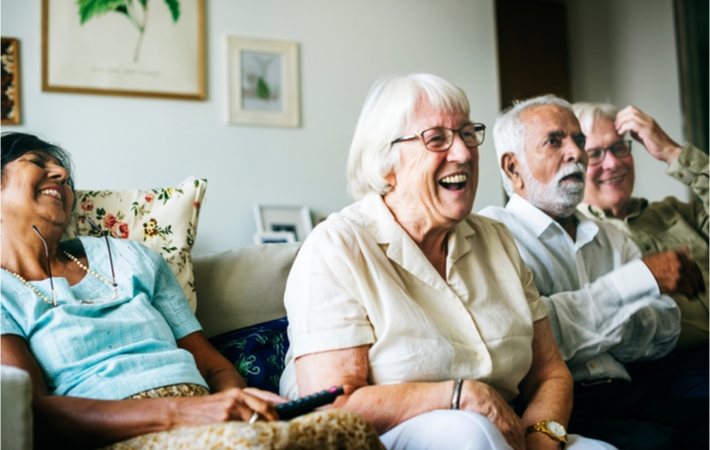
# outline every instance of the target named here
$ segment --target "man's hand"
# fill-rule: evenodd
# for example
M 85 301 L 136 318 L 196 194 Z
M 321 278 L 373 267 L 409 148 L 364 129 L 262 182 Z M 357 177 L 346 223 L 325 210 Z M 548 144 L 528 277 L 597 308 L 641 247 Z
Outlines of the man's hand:
M 662 294 L 680 293 L 690 298 L 697 296 L 698 293 L 705 292 L 705 284 L 700 270 L 696 263 L 687 258 L 687 247 L 679 251 L 669 251 L 648 255 L 642 259 L 656 279 L 660 290 Z
M 645 114 L 634 106 L 629 106 L 618 112 L 615 122 L 615 126 L 618 134 L 623 136 L 626 132 L 630 132 L 631 136 L 637 141 L 644 145 L 650 154 L 655 158 L 669 164 L 677 158 L 680 153 L 682 148 L 667 135 L 660 127 L 653 118 Z
M 522 421 L 495 389 L 484 383 L 467 379 L 462 386 L 462 393 L 460 409 L 479 413 L 492 422 L 501 432 L 505 438 L 508 444 L 516 450 L 525 450 L 525 439 Z

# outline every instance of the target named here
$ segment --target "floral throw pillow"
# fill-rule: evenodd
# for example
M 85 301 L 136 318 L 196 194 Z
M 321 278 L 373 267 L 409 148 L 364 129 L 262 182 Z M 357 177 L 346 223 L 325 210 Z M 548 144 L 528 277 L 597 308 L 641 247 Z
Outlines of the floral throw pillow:
M 85 219 L 90 218 L 100 227 L 102 231 L 115 238 L 136 240 L 162 255 L 175 274 L 194 313 L 197 304 L 191 256 L 191 251 L 196 234 L 200 209 L 207 184 L 207 180 L 190 178 L 176 188 L 161 188 L 149 190 L 102 191 L 76 190 L 76 203 L 72 220 L 64 234 L 63 239 L 70 239 L 78 235 L 91 236 L 99 236 L 99 232 Z
M 209 340 L 216 349 L 235 366 L 246 382 L 248 386 L 270 391 L 278 394 L 280 378 L 285 366 L 285 356 L 289 346 L 287 331 L 288 323 L 287 317 L 242 328 L 209 338 Z

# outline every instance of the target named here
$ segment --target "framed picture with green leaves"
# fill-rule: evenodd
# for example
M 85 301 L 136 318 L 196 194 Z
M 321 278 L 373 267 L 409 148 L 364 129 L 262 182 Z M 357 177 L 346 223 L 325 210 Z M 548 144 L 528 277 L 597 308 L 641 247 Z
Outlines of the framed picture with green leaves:
M 200 100 L 205 98 L 204 0 L 42 0 L 42 90 L 58 92 L 155 97 Z
M 229 122 L 234 124 L 291 127 L 300 127 L 299 79 L 298 74 L 298 45 L 294 42 L 228 36 L 228 108 Z

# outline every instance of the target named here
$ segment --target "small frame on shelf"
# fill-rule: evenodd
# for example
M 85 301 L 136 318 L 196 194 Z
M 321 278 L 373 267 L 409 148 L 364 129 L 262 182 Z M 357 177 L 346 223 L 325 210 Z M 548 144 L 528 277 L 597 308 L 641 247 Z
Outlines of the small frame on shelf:
M 15 125 L 20 124 L 19 83 L 19 41 L 15 38 L 3 38 L 1 40 L 1 84 L 2 88 L 1 97 L 1 125 Z
M 254 244 L 261 245 L 261 244 L 284 243 L 291 243 L 295 242 L 295 236 L 293 232 L 284 231 L 274 232 L 269 232 L 259 231 L 254 234 Z
M 278 41 L 229 36 L 227 40 L 228 64 L 228 121 L 237 124 L 294 127 L 300 126 L 300 119 L 298 45 L 294 42 Z
M 302 242 L 312 230 L 313 226 L 309 208 L 305 206 L 267 206 L 258 204 L 254 206 L 254 210 L 257 232 L 271 233 L 284 232 L 292 233 L 295 242 Z

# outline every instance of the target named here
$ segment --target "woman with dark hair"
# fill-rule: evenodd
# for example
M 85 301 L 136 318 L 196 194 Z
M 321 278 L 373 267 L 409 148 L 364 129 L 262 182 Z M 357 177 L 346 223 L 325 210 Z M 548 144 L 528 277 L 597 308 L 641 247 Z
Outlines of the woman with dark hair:
M 71 218 L 74 194 L 69 155 L 61 148 L 28 134 L 12 133 L 2 135 L 1 227 L 2 363 L 26 370 L 31 376 L 35 435 L 39 446 L 48 446 L 60 439 L 76 448 L 93 448 L 117 443 L 116 448 L 250 448 L 254 445 L 316 447 L 379 448 L 377 436 L 363 419 L 348 412 L 318 413 L 286 423 L 278 420 L 273 404 L 285 401 L 274 394 L 247 387 L 235 368 L 208 343 L 175 278 L 162 257 L 136 242 L 109 238 L 80 237 L 60 243 L 60 239 Z

